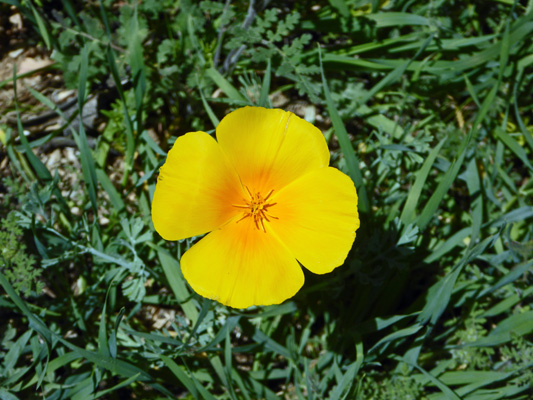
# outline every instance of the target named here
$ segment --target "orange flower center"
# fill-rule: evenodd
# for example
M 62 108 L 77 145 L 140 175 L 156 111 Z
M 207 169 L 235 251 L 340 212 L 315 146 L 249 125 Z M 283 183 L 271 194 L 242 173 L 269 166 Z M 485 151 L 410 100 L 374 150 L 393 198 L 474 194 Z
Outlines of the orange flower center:
M 257 229 L 266 232 L 264 221 L 270 222 L 269 218 L 274 219 L 279 219 L 269 213 L 269 208 L 277 204 L 278 203 L 269 203 L 268 201 L 274 190 L 272 190 L 264 197 L 258 192 L 253 194 L 246 185 L 245 187 L 249 195 L 249 199 L 243 199 L 245 203 L 244 205 L 233 205 L 234 207 L 243 209 L 244 211 L 243 217 L 237 223 L 249 217 L 252 218 Z

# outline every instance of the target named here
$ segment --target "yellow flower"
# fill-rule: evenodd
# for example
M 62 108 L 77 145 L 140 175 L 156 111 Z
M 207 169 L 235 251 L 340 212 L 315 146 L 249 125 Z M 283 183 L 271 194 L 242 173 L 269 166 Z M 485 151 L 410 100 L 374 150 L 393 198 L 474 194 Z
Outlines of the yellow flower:
M 161 168 L 152 203 L 152 217 L 155 229 L 165 240 L 178 240 L 210 232 L 183 255 L 181 265 L 183 275 L 193 289 L 201 295 L 235 308 L 244 308 L 254 305 L 278 304 L 294 295 L 303 286 L 304 276 L 299 263 L 315 274 L 328 273 L 343 263 L 353 243 L 359 223 L 356 190 L 350 178 L 336 169 L 329 167 L 329 150 L 320 130 L 292 113 L 281 110 L 256 107 L 244 107 L 228 114 L 216 128 L 217 141 L 205 132 L 190 132 L 178 138 Z

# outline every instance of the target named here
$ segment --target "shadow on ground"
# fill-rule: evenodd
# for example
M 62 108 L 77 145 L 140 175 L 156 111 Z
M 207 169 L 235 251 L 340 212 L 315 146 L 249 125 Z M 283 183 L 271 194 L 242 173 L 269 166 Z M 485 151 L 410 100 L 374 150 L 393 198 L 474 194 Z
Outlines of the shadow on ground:
M 383 227 L 387 226 L 385 219 L 377 220 L 362 216 L 361 227 L 358 231 L 354 245 L 344 265 L 330 273 L 322 276 L 306 272 L 306 282 L 304 287 L 295 299 L 299 307 L 314 315 L 317 321 L 312 325 L 313 334 L 327 329 L 328 349 L 355 359 L 355 337 L 360 334 L 363 339 L 365 349 L 368 349 L 384 336 L 391 333 L 390 328 L 378 333 L 373 319 L 399 315 L 404 315 L 419 311 L 423 308 L 427 291 L 436 281 L 438 270 L 435 264 L 427 264 L 423 261 L 429 254 L 427 247 L 430 241 L 425 238 L 419 246 L 415 248 L 412 244 L 398 245 L 401 233 L 392 222 L 385 231 Z

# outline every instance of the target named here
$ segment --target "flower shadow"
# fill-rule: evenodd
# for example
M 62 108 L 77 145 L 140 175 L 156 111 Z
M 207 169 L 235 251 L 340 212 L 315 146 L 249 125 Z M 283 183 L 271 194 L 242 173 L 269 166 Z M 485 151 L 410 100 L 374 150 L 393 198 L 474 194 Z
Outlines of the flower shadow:
M 437 267 L 432 264 L 427 264 L 424 260 L 428 255 L 429 238 L 424 237 L 420 240 L 406 243 L 400 224 L 387 223 L 386 218 L 372 217 L 361 215 L 361 224 L 354 245 L 344 264 L 329 274 L 320 276 L 305 272 L 306 283 L 295 299 L 300 308 L 316 318 L 312 328 L 313 333 L 326 332 L 328 349 L 355 359 L 355 341 L 357 337 L 362 337 L 365 349 L 370 348 L 384 336 L 391 333 L 391 328 L 379 332 L 376 320 L 390 317 L 415 313 L 423 308 L 427 291 L 436 281 Z M 405 327 L 406 321 L 414 322 L 415 316 L 399 322 L 393 329 Z

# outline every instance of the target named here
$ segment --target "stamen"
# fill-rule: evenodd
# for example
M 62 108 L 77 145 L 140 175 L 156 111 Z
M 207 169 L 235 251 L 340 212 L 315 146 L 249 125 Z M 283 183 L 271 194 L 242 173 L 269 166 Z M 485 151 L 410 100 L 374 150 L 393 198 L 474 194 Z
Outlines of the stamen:
M 250 216 L 252 215 L 250 214 L 245 214 L 242 218 L 237 221 L 237 223 L 241 221 Z
M 266 232 L 264 221 L 270 222 L 273 219 L 279 219 L 269 213 L 269 208 L 277 204 L 278 203 L 267 203 L 268 199 L 272 196 L 274 190 L 272 190 L 264 197 L 261 196 L 260 192 L 256 192 L 256 194 L 252 194 L 252 192 L 246 185 L 245 188 L 249 195 L 249 199 L 243 199 L 245 204 L 232 204 L 233 207 L 240 208 L 245 210 L 242 218 L 237 221 L 237 223 L 251 216 L 257 229 Z
M 268 200 L 272 194 L 274 190 L 271 190 L 264 199 L 264 201 Z
M 249 194 L 252 199 L 253 197 L 253 196 L 248 187 L 246 185 L 245 187 Z

